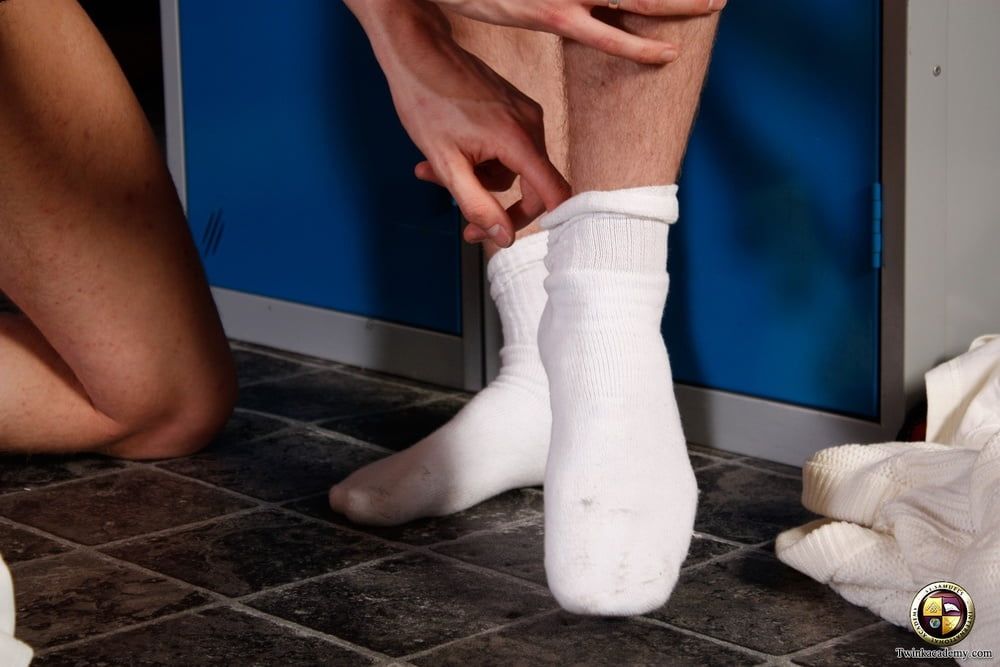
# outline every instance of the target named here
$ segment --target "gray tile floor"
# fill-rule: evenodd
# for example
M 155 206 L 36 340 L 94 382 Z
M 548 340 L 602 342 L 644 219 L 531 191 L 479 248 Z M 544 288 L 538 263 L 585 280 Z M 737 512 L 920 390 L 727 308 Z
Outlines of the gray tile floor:
M 11 563 L 17 589 L 19 636 L 38 649 L 38 665 L 610 665 L 740 664 L 875 665 L 894 659 L 894 647 L 914 647 L 913 636 L 889 625 L 776 561 L 771 552 L 778 531 L 811 518 L 799 505 L 799 470 L 693 446 L 691 454 L 702 490 L 695 539 L 679 585 L 667 606 L 637 619 L 580 618 L 560 611 L 546 589 L 542 560 L 542 495 L 539 489 L 516 490 L 455 516 L 388 529 L 365 529 L 331 514 L 324 501 L 327 488 L 356 467 L 402 448 L 443 423 L 462 406 L 468 396 L 315 360 L 239 344 L 235 346 L 243 389 L 236 416 L 210 449 L 186 459 L 148 464 L 118 462 L 94 457 L 0 457 L 0 548 Z

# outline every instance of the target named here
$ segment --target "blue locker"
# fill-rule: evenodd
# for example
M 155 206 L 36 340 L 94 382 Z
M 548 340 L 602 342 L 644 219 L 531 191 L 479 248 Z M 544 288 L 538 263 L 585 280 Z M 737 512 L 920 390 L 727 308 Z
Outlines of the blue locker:
M 748 0 L 731 2 L 723 14 L 712 65 L 680 181 L 681 221 L 671 230 L 671 290 L 664 321 L 675 377 L 682 383 L 876 420 L 879 410 L 879 269 L 873 265 L 873 190 L 879 179 L 880 2 L 876 0 Z M 414 180 L 411 169 L 420 157 L 398 124 L 384 81 L 361 30 L 339 1 L 179 0 L 189 216 L 213 285 L 455 335 L 462 335 L 459 218 L 446 192 Z
M 460 336 L 461 332 L 459 216 L 445 190 L 416 181 L 411 169 L 421 159 L 396 119 L 386 85 L 362 30 L 341 2 L 329 0 L 212 0 L 208 2 L 179 1 L 188 214 L 212 285 Z
M 873 265 L 873 186 L 878 182 L 880 165 L 880 2 L 876 0 L 747 0 L 729 3 L 724 12 L 699 114 L 680 178 L 681 220 L 670 232 L 671 287 L 664 323 L 675 378 L 680 382 L 867 418 L 879 416 L 879 269 Z

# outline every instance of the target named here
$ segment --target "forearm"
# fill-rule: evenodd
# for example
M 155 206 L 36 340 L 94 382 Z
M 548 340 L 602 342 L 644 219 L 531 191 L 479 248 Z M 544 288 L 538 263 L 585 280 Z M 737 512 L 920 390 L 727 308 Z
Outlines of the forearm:
M 344 0 L 345 5 L 355 16 L 366 33 L 378 61 L 387 74 L 395 66 L 419 55 L 415 50 L 429 39 L 451 39 L 451 25 L 441 9 L 435 3 L 424 0 L 412 0 L 405 2 L 398 0 Z

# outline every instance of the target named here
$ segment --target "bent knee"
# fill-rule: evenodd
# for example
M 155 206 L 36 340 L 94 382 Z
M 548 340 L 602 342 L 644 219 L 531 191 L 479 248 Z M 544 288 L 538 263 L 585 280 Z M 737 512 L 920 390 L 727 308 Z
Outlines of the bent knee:
M 131 425 L 124 425 L 128 435 L 107 451 L 110 455 L 133 460 L 168 459 L 192 455 L 207 446 L 225 425 L 232 414 L 238 394 L 235 373 L 227 370 L 216 373 L 209 381 L 204 381 L 197 390 L 176 394 L 158 405 L 155 413 L 145 418 L 139 418 Z

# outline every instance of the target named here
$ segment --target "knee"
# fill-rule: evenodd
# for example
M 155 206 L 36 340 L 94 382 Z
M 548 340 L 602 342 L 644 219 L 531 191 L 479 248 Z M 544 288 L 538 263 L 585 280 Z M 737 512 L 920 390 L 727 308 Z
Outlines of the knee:
M 171 459 L 195 454 L 208 445 L 225 425 L 233 412 L 238 393 L 236 376 L 230 360 L 203 374 L 201 378 L 190 378 L 190 387 L 156 397 L 156 407 L 123 427 L 127 435 L 107 452 L 113 456 L 134 460 Z

